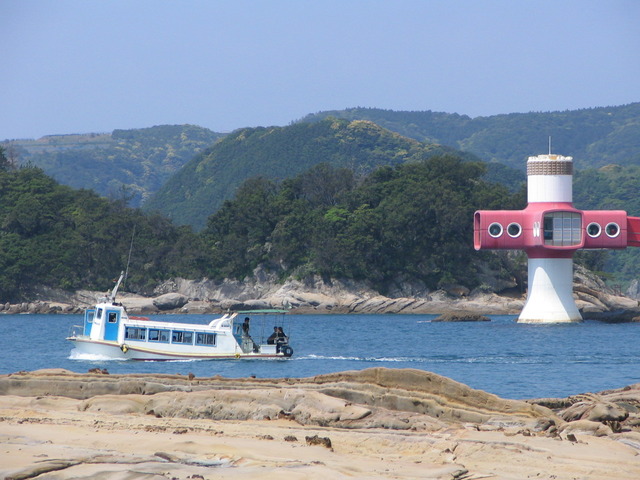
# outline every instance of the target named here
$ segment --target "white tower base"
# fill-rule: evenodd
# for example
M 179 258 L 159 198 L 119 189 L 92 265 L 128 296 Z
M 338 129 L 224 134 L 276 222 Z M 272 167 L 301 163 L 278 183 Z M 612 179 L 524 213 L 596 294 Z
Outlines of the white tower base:
M 580 322 L 582 318 L 573 298 L 573 258 L 556 258 L 529 258 L 528 263 L 528 281 L 529 285 L 526 303 L 518 319 L 518 323 L 557 323 Z

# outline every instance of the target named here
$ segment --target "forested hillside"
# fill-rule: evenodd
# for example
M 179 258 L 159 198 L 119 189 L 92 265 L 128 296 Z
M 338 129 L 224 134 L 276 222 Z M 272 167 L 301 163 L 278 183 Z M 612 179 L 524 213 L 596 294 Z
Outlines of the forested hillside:
M 232 278 L 241 280 L 259 266 L 284 278 L 292 275 L 302 278 L 318 273 L 328 278 L 351 278 L 365 281 L 381 291 L 394 291 L 401 282 L 428 289 L 456 282 L 472 288 L 479 285 L 477 270 L 482 259 L 491 259 L 494 269 L 509 273 L 496 255 L 473 252 L 469 223 L 475 208 L 522 208 L 524 195 L 512 195 L 506 188 L 483 182 L 484 165 L 447 154 L 400 165 L 375 168 L 369 175 L 358 174 L 349 168 L 322 163 L 282 182 L 258 177 L 244 181 L 237 194 L 210 218 L 204 231 L 195 234 L 190 227 L 176 227 L 164 218 L 127 207 L 123 201 L 107 200 L 88 190 L 75 190 L 59 184 L 33 166 L 14 169 L 0 162 L 0 302 L 28 300 L 34 286 L 43 285 L 73 290 L 83 288 L 104 290 L 127 264 L 130 248 L 133 244 L 127 290 L 146 292 L 161 281 L 174 276 L 217 279 Z
M 489 184 L 481 180 L 485 167 L 480 162 L 467 162 L 452 154 L 393 166 L 379 167 L 366 177 L 359 177 L 350 169 L 323 164 L 317 165 L 293 178 L 278 183 L 262 178 L 249 179 L 241 186 L 235 199 L 227 202 L 211 217 L 202 233 L 212 252 L 212 266 L 216 276 L 241 278 L 261 264 L 285 276 L 294 275 L 304 278 L 312 272 L 331 278 L 366 280 L 382 293 L 395 292 L 403 282 L 424 289 L 435 289 L 443 285 L 460 284 L 473 288 L 479 285 L 477 270 L 481 259 L 491 259 L 497 271 L 503 268 L 496 255 L 473 251 L 471 224 L 474 211 L 479 208 L 524 208 L 524 191 L 512 196 L 504 186 Z
M 126 199 L 131 206 L 139 206 L 173 174 L 198 153 L 211 145 L 222 135 L 200 127 L 189 125 L 163 125 L 144 129 L 124 130 L 115 130 L 110 134 L 62 135 L 49 136 L 36 140 L 19 140 L 3 143 L 4 148 L 16 164 L 37 166 L 63 184 L 78 188 L 87 188 L 109 198 Z
M 470 232 L 473 210 L 485 208 L 523 208 L 526 156 L 546 152 L 549 133 L 553 136 L 553 151 L 575 157 L 574 205 L 582 209 L 621 209 L 640 217 L 640 104 L 564 112 L 516 114 L 474 118 L 454 114 L 355 109 L 317 114 L 286 127 L 246 128 L 225 136 L 194 126 L 165 126 L 136 130 L 116 130 L 111 134 L 53 136 L 34 141 L 3 143 L 5 157 L 0 163 L 0 300 L 28 298 L 28 289 L 36 283 L 67 288 L 101 288 L 124 267 L 133 234 L 135 240 L 129 288 L 142 291 L 171 276 L 241 279 L 259 265 L 285 276 L 318 273 L 331 278 L 366 279 L 382 291 L 392 291 L 402 280 L 432 289 L 449 281 L 477 287 L 476 259 L 491 259 L 493 269 L 515 272 L 507 256 L 473 252 Z M 608 271 L 619 284 L 638 277 L 640 248 L 611 253 L 603 251 L 581 253 L 576 257 L 593 269 Z M 37 166 L 53 173 L 61 183 L 94 189 L 109 201 L 88 190 L 73 190 L 47 177 Z M 147 213 L 131 208 L 156 191 L 143 205 Z M 473 152 L 491 162 L 481 166 Z
M 73 290 L 83 288 L 104 290 L 121 271 L 125 269 L 132 239 L 134 238 L 129 281 L 130 287 L 141 290 L 173 275 L 200 276 L 209 263 L 205 258 L 206 250 L 189 228 L 176 228 L 168 220 L 156 215 L 145 215 L 136 209 L 127 208 L 122 201 L 107 200 L 88 190 L 77 190 L 60 185 L 37 168 L 25 167 L 15 170 L 4 171 L 0 167 L 0 302 L 29 299 L 31 290 L 36 284 Z
M 547 153 L 550 135 L 554 152 L 573 156 L 577 171 L 610 165 L 640 165 L 640 102 L 627 105 L 558 112 L 530 112 L 472 118 L 464 115 L 424 111 L 399 111 L 359 108 L 316 113 L 288 127 L 249 128 L 236 131 L 218 145 L 211 146 L 224 136 L 196 126 L 163 126 L 134 130 L 116 130 L 111 134 L 60 135 L 2 143 L 11 159 L 39 167 L 62 183 L 79 188 L 89 188 L 108 198 L 127 199 L 131 206 L 143 205 L 168 215 L 178 223 L 203 227 L 207 216 L 233 195 L 238 184 L 257 174 L 273 178 L 287 178 L 321 162 L 351 167 L 360 173 L 371 171 L 372 166 L 388 164 L 394 165 L 433 154 L 460 150 L 468 152 L 468 158 L 479 158 L 489 162 L 486 178 L 504 183 L 516 191 L 523 177 L 513 170 L 523 172 L 529 155 Z M 181 172 L 181 167 L 191 160 L 190 164 Z M 177 176 L 164 185 L 176 171 Z M 409 137 L 421 143 L 409 142 Z
M 248 128 L 235 131 L 189 162 L 160 189 L 158 193 L 145 204 L 145 209 L 158 211 L 172 218 L 176 223 L 192 225 L 199 229 L 203 227 L 208 216 L 217 211 L 225 200 L 233 198 L 239 185 L 247 179 L 258 176 L 277 180 L 291 177 L 319 163 L 325 163 L 354 170 L 357 175 L 364 175 L 381 165 L 394 165 L 426 159 L 431 156 L 454 151 L 450 148 L 432 144 L 425 144 L 397 135 L 370 122 L 329 119 L 313 123 L 299 123 L 286 127 Z M 470 160 L 476 157 L 466 155 Z
M 527 156 L 548 153 L 548 137 L 552 136 L 552 148 L 554 153 L 573 156 L 576 168 L 581 169 L 604 166 L 609 164 L 632 165 L 640 164 L 640 102 L 627 105 L 556 112 L 516 113 L 473 118 L 464 115 L 425 111 L 396 111 L 371 108 L 358 108 L 321 112 L 304 117 L 301 122 L 320 121 L 328 117 L 343 118 L 349 120 L 367 120 L 408 137 L 424 142 L 437 143 L 475 154 L 484 161 L 499 162 L 521 170 L 525 169 Z

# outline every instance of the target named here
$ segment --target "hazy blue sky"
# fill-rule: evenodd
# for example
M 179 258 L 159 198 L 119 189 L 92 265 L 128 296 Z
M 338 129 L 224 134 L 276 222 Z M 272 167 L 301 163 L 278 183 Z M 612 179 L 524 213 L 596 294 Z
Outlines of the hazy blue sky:
M 640 101 L 640 0 L 566 0 L 536 1 L 514 0 L 334 0 L 125 1 L 117 0 L 0 0 L 0 138 L 35 138 L 47 134 L 109 132 L 114 129 L 189 123 L 224 132 L 247 126 L 285 125 L 311 112 L 360 106 L 402 110 L 430 110 L 482 116 L 500 113 L 561 110 L 625 104 Z

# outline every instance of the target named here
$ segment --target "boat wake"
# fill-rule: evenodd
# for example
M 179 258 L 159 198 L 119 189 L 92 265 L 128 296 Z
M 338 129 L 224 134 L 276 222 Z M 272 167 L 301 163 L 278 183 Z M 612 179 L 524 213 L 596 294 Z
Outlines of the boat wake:
M 510 353 L 503 355 L 493 355 L 468 356 L 460 355 L 444 355 L 405 357 L 346 356 L 342 355 L 320 355 L 310 354 L 296 358 L 300 360 L 341 361 L 377 363 L 433 364 L 462 364 L 501 365 L 552 365 L 559 362 L 559 358 L 549 356 L 541 357 L 525 354 Z M 572 355 L 561 358 L 567 364 L 600 364 L 606 361 L 606 357 L 601 358 L 597 355 Z M 638 354 L 623 356 L 617 359 L 617 364 L 633 364 L 638 362 Z
M 79 352 L 75 350 L 72 350 L 68 358 L 70 360 L 76 360 L 97 362 L 110 361 L 122 361 L 104 355 L 96 354 L 85 353 Z
M 208 360 L 199 358 L 191 359 L 173 359 L 163 360 L 147 359 L 149 360 L 141 359 L 118 359 L 103 355 L 97 354 L 84 353 L 72 350 L 68 358 L 69 360 L 73 360 L 93 362 L 103 362 L 107 361 L 122 362 L 129 362 L 135 360 L 136 362 L 153 363 L 189 363 L 205 361 Z
M 327 356 L 310 354 L 306 356 L 296 358 L 299 360 L 335 360 L 359 361 L 374 362 L 400 362 L 415 361 L 415 359 L 411 359 L 402 357 L 370 357 L 348 356 Z

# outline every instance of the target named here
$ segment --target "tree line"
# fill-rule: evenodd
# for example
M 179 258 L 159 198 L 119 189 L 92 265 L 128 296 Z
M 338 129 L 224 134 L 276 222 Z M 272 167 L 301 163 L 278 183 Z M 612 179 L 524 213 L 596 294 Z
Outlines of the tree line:
M 124 200 L 107 200 L 88 190 L 76 190 L 59 184 L 36 167 L 0 168 L 0 300 L 13 301 L 28 298 L 34 286 L 41 285 L 66 289 L 106 289 L 126 265 L 132 245 L 128 290 L 147 294 L 156 284 L 171 277 L 224 279 L 242 279 L 260 265 L 284 278 L 293 275 L 303 278 L 314 273 L 329 278 L 363 279 L 383 293 L 399 281 L 414 281 L 432 289 L 451 282 L 473 287 L 479 282 L 476 274 L 481 260 L 489 257 L 472 249 L 472 218 L 474 209 L 523 208 L 524 191 L 513 194 L 504 187 L 481 180 L 486 167 L 481 162 L 466 162 L 451 154 L 390 167 L 379 167 L 366 176 L 347 168 L 321 163 L 289 179 L 278 181 L 255 176 L 239 186 L 235 197 L 210 216 L 202 232 L 194 232 L 191 227 L 174 225 L 167 218 L 128 207 Z
M 478 208 L 523 208 L 524 192 L 513 195 L 503 186 L 487 183 L 481 180 L 485 167 L 480 163 L 463 161 L 451 154 L 391 167 L 380 167 L 364 178 L 358 178 L 350 169 L 320 164 L 293 178 L 278 183 L 262 178 L 256 178 L 244 183 L 234 200 L 225 202 L 222 208 L 210 218 L 202 234 L 211 251 L 215 276 L 243 277 L 260 264 L 287 275 L 305 276 L 312 273 L 334 278 L 366 280 L 384 294 L 402 281 L 418 282 L 428 288 L 434 289 L 446 284 L 456 283 L 473 287 L 478 285 L 477 270 L 480 257 L 472 248 L 472 214 Z

